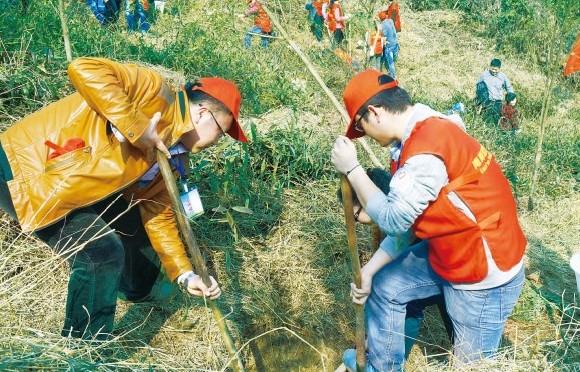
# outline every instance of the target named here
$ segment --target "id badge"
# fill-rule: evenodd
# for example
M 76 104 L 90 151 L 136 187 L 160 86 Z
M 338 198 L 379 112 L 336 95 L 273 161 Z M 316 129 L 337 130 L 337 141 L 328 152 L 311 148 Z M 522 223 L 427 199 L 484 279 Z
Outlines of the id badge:
M 199 192 L 196 186 L 190 189 L 186 183 L 182 183 L 183 191 L 180 195 L 180 199 L 184 208 L 186 215 L 189 219 L 195 218 L 199 216 L 204 213 L 203 206 L 199 194 Z

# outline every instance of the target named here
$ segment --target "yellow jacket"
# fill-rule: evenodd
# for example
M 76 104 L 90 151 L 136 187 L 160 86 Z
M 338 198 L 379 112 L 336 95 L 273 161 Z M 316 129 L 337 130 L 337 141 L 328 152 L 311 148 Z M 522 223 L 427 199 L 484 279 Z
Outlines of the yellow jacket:
M 168 148 L 176 143 L 182 134 L 193 129 L 189 115 L 187 98 L 183 91 L 175 92 L 156 71 L 130 64 L 123 64 L 100 58 L 80 58 L 71 63 L 68 70 L 69 77 L 77 92 L 50 105 L 16 123 L 0 136 L 0 141 L 5 152 L 14 177 L 8 184 L 18 218 L 24 232 L 34 231 L 57 221 L 73 210 L 90 205 L 122 190 L 125 199 L 138 201 L 141 218 L 152 244 L 171 280 L 192 268 L 180 239 L 168 192 L 160 174 L 143 189 L 136 181 L 153 165 L 139 149 L 131 145 L 146 129 L 153 114 L 161 111 L 158 134 Z M 81 137 L 87 146 L 48 160 L 51 149 L 43 143 L 47 140 L 62 146 L 69 138 Z M 121 142 L 112 134 L 109 123 L 115 126 L 128 141 Z

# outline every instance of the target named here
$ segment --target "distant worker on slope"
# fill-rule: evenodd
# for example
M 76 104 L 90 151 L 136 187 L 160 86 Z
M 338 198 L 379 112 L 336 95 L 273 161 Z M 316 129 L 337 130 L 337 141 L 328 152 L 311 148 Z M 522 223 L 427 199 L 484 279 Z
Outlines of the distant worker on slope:
M 387 0 L 386 4 L 387 2 L 388 7 L 386 13 L 387 11 L 387 17 L 392 20 L 393 20 L 396 31 L 399 32 L 401 31 L 401 24 L 399 6 L 398 2 L 393 0 Z
M 118 20 L 119 11 L 120 7 L 120 0 L 86 0 L 86 4 L 90 9 L 101 26 L 107 26 L 114 23 Z
M 252 35 L 262 35 L 261 45 L 263 48 L 267 48 L 269 41 L 269 37 L 272 33 L 271 22 L 267 14 L 260 4 L 257 0 L 247 0 L 248 5 L 250 6 L 246 9 L 244 14 L 240 14 L 239 17 L 248 17 L 253 14 L 254 18 L 254 26 L 249 29 L 245 35 L 244 46 L 249 49 L 251 45 L 251 41 Z
M 345 21 L 351 17 L 344 14 L 340 4 L 339 0 L 330 0 L 329 4 L 328 19 L 328 25 L 329 29 L 333 34 L 332 49 L 338 48 L 341 44 L 345 37 L 345 30 L 346 26 Z
M 501 112 L 501 116 L 499 120 L 499 124 L 503 129 L 513 131 L 514 134 L 518 134 L 521 132 L 521 128 L 519 126 L 520 122 L 518 110 L 516 108 L 517 98 L 515 93 L 508 93 L 506 96 L 506 102 L 502 105 Z
M 563 77 L 567 77 L 576 72 L 580 71 L 580 34 L 579 32 L 577 39 L 572 47 L 566 62 L 563 73 Z
M 128 32 L 132 32 L 138 29 L 143 33 L 147 33 L 150 28 L 150 24 L 147 18 L 147 13 L 149 6 L 148 0 L 126 0 L 126 8 L 125 12 Z
M 309 17 L 311 24 L 311 31 L 316 38 L 317 42 L 322 42 L 323 38 L 323 30 L 325 19 L 323 11 L 323 6 L 328 4 L 329 0 L 313 0 L 306 4 L 306 8 L 309 12 Z
M 375 30 L 369 30 L 366 37 L 368 49 L 369 63 L 369 67 L 379 71 L 381 71 L 382 67 L 385 63 L 384 54 L 384 49 L 385 39 L 383 36 L 381 28 L 379 24 Z M 386 17 L 386 12 L 382 11 L 377 14 L 380 23 Z
M 502 65 L 500 59 L 494 58 L 490 63 L 489 69 L 482 74 L 476 84 L 476 101 L 482 106 L 487 121 L 494 123 L 497 123 L 501 115 L 501 109 L 504 96 L 504 90 L 508 93 L 515 93 L 513 88 L 507 76 L 500 71 Z
M 396 31 L 394 23 L 392 19 L 385 17 L 381 23 L 381 27 L 382 33 L 385 38 L 384 57 L 390 76 L 394 79 L 396 78 L 395 61 L 398 57 L 399 49 L 399 45 Z M 383 14 L 379 13 L 379 17 L 383 17 Z

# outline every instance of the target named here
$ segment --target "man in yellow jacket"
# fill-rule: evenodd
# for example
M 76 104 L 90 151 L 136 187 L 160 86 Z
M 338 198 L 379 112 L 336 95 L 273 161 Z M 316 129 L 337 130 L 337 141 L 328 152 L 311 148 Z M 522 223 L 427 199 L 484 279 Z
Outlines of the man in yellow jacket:
M 155 71 L 132 64 L 123 64 L 100 58 L 80 58 L 69 64 L 68 73 L 76 92 L 26 117 L 12 126 L 0 136 L 0 207 L 19 222 L 24 232 L 32 232 L 68 260 L 71 270 L 63 336 L 104 339 L 112 330 L 118 295 L 132 301 L 145 301 L 155 297 L 163 267 L 170 281 L 177 281 L 189 293 L 214 299 L 222 293 L 214 278 L 209 288 L 194 274 L 179 234 L 169 195 L 155 160 L 156 149 L 173 158 L 172 162 L 185 177 L 188 172 L 187 154 L 198 152 L 214 144 L 225 134 L 243 142 L 247 140 L 238 122 L 241 94 L 234 83 L 220 78 L 203 78 L 176 91 Z

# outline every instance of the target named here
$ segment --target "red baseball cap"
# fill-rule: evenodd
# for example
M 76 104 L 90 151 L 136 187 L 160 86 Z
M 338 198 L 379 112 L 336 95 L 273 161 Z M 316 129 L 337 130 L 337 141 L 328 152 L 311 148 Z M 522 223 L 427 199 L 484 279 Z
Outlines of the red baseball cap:
M 345 136 L 352 139 L 364 136 L 364 132 L 357 131 L 354 127 L 355 117 L 357 113 L 369 99 L 381 91 L 394 88 L 398 86 L 398 81 L 394 80 L 390 82 L 381 84 L 381 77 L 388 76 L 381 72 L 373 69 L 368 69 L 356 75 L 350 80 L 345 89 L 343 95 L 343 99 L 346 109 L 351 120 L 348 126 Z
M 218 77 L 208 77 L 199 79 L 192 89 L 201 91 L 221 102 L 229 109 L 233 116 L 234 120 L 230 128 L 226 133 L 233 138 L 242 142 L 247 142 L 247 139 L 238 121 L 239 115 L 239 110 L 241 102 L 241 94 L 235 83 Z

